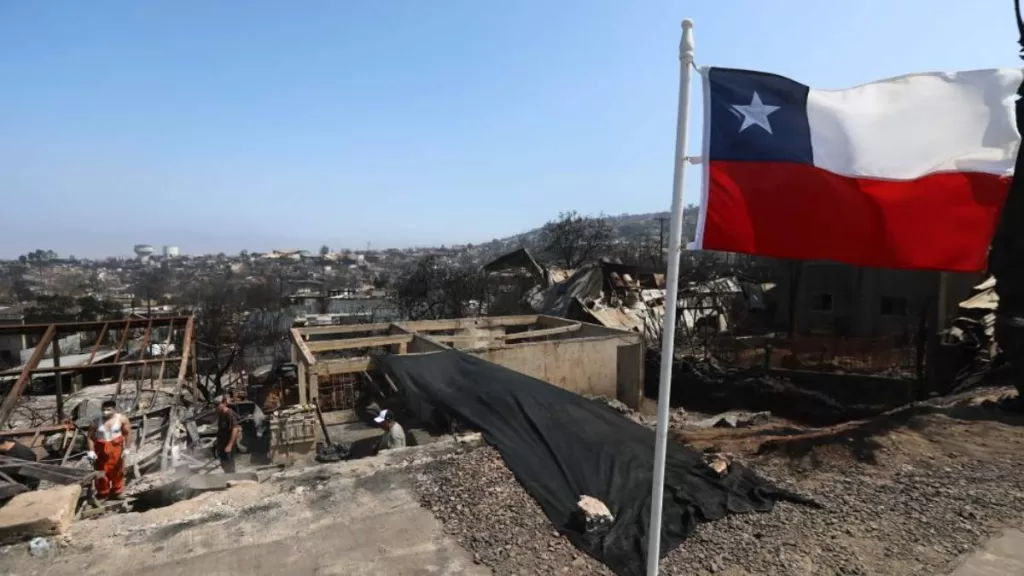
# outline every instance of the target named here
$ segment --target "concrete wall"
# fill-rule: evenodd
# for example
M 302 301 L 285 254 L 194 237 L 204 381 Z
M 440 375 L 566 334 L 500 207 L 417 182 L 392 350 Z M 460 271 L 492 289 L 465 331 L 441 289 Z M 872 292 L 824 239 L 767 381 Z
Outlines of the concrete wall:
M 483 350 L 471 350 L 467 352 L 481 358 L 544 381 L 581 395 L 598 395 L 613 398 L 618 397 L 618 338 L 595 339 L 541 342 L 518 344 Z

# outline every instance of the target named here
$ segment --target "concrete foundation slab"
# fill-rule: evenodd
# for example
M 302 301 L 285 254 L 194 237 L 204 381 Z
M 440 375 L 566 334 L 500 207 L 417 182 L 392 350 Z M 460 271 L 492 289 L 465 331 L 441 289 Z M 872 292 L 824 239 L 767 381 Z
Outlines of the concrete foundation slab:
M 0 544 L 8 544 L 39 536 L 43 537 L 63 534 L 73 522 L 77 503 L 81 495 L 81 487 L 77 485 L 69 485 L 43 490 L 32 491 L 17 495 L 0 509 Z
M 1009 529 L 1002 534 L 986 542 L 983 547 L 969 556 L 951 576 L 1005 576 L 1024 575 L 1024 531 L 1017 529 Z

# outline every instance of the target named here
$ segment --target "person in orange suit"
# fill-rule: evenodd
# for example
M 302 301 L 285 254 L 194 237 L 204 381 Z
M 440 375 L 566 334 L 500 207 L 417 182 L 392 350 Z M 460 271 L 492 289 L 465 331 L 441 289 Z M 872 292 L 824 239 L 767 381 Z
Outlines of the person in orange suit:
M 102 471 L 105 475 L 96 479 L 96 498 L 123 500 L 125 461 L 129 455 L 131 428 L 129 419 L 116 411 L 116 404 L 112 399 L 102 402 L 102 415 L 91 425 L 87 439 L 89 449 L 85 457 L 93 464 L 95 471 Z

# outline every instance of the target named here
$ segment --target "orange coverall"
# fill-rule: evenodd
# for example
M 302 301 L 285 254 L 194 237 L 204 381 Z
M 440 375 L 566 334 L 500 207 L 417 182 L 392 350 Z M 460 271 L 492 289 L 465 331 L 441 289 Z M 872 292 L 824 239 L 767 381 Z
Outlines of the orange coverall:
M 104 476 L 96 479 L 96 485 L 97 497 L 104 498 L 122 493 L 124 489 L 124 465 L 123 461 L 124 443 L 124 437 L 121 433 L 120 426 L 114 431 L 104 430 L 102 423 L 97 429 L 93 439 L 97 458 L 94 465 L 94 470 L 104 472 Z

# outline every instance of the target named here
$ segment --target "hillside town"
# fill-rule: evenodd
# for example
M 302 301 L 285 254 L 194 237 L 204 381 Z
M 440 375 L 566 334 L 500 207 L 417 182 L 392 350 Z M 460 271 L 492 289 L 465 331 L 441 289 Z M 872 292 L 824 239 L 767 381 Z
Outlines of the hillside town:
M 844 24 L 808 46 L 810 15 L 692 8 L 731 30 L 762 20 L 739 36 L 708 25 L 708 63 L 737 59 L 753 69 L 709 65 L 697 57 L 693 19 L 664 25 L 675 5 L 515 5 L 330 4 L 283 10 L 258 2 L 238 13 L 221 4 L 102 7 L 14 5 L 0 8 L 0 63 L 11 83 L 0 95 L 0 238 L 0 575 L 227 575 L 944 576 L 1024 575 L 1024 182 L 1015 180 L 1024 116 L 1024 70 L 1008 64 L 986 5 L 913 15 L 867 0 L 844 8 Z M 678 42 L 678 80 L 654 61 Z M 979 54 L 940 51 L 956 32 Z M 877 32 L 877 46 L 862 46 L 847 28 Z M 668 148 L 674 113 L 676 154 L 648 161 Z M 790 69 L 761 53 L 789 50 Z M 953 70 L 922 73 L 932 55 Z M 1016 30 L 1024 47 L 1024 19 L 1015 0 Z

